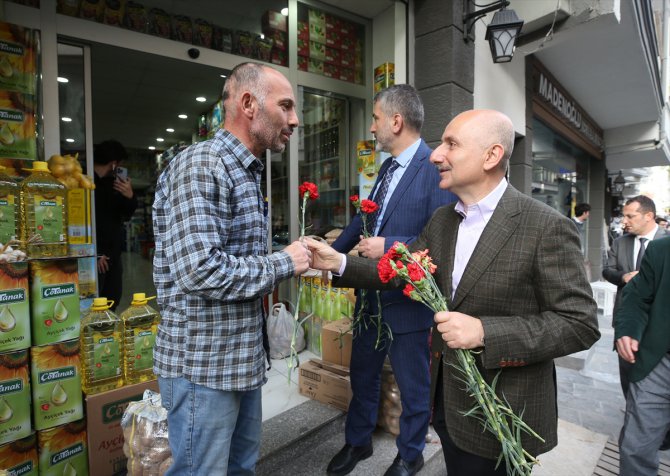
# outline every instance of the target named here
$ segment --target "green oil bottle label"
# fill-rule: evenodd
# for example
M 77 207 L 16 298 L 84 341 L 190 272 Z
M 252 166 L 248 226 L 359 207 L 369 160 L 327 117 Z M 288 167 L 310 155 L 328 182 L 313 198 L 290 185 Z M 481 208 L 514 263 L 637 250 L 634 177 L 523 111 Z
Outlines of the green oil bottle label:
M 34 195 L 35 223 L 35 228 L 34 233 L 40 235 L 45 243 L 54 243 L 65 242 L 66 238 L 64 233 L 63 220 L 63 198 L 59 196 L 50 199 L 40 195 Z
M 156 335 L 154 329 L 134 329 L 134 355 L 127 357 L 132 360 L 134 371 L 139 371 L 146 370 L 153 367 L 153 351 Z
M 5 244 L 11 240 L 16 238 L 16 203 L 14 195 L 7 195 L 7 196 L 0 198 L 0 243 Z
M 120 361 L 120 348 L 119 341 L 112 336 L 106 335 L 99 333 L 94 333 L 93 337 L 94 357 L 94 361 L 91 368 L 94 380 L 102 380 L 119 376 L 121 374 Z

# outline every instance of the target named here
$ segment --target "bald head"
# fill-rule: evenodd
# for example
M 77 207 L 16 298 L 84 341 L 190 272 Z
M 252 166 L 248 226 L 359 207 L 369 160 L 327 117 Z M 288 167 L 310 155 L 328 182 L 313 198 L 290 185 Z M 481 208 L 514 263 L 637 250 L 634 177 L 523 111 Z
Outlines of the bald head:
M 494 110 L 484 109 L 466 111 L 456 116 L 455 120 L 460 118 L 469 123 L 471 122 L 473 138 L 478 142 L 483 149 L 487 148 L 494 144 L 500 144 L 504 152 L 499 165 L 502 170 L 506 171 L 513 151 L 515 134 L 513 123 L 508 116 L 501 112 Z
M 223 103 L 226 117 L 233 118 L 238 114 L 234 105 L 245 92 L 250 92 L 256 99 L 261 107 L 264 105 L 268 90 L 267 74 L 276 71 L 260 63 L 248 62 L 239 64 L 235 67 L 226 81 L 223 90 Z

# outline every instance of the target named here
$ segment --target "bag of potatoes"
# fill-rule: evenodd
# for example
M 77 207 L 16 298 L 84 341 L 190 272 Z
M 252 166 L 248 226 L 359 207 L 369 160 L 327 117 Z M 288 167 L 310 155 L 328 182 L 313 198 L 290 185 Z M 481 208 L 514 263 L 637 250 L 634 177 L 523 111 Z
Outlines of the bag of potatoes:
M 123 430 L 124 442 L 123 451 L 128 459 L 127 466 L 127 476 L 163 476 L 172 463 L 172 457 L 168 442 L 167 411 L 161 406 L 161 395 L 150 390 L 145 390 L 142 401 L 131 402 L 126 409 L 122 417 L 121 426 Z

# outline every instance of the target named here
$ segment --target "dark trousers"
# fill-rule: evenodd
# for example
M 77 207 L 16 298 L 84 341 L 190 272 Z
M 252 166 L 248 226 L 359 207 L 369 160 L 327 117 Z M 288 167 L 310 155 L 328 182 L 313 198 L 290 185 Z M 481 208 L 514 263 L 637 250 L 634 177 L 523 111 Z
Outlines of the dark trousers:
M 113 300 L 114 304 L 110 309 L 115 310 L 118 305 L 122 295 L 122 286 L 123 282 L 122 277 L 123 272 L 121 260 L 121 255 L 110 258 L 108 262 L 109 268 L 107 272 L 98 274 L 98 281 L 99 296 L 107 298 L 109 300 Z
M 433 426 L 441 441 L 448 476 L 506 476 L 506 467 L 503 460 L 496 470 L 496 465 L 497 461 L 479 456 L 459 448 L 450 438 L 447 430 L 445 418 L 443 391 L 442 365 L 440 362 L 436 387 L 433 421 Z M 472 418 L 470 417 L 462 416 L 462 418 Z

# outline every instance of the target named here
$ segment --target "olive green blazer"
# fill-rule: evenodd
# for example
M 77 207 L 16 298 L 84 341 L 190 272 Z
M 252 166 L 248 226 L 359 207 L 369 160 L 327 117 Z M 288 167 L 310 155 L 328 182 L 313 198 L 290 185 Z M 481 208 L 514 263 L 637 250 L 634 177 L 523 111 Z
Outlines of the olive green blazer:
M 461 279 L 449 309 L 478 317 L 483 323 L 486 344 L 477 359 L 482 374 L 489 383 L 500 373 L 496 389 L 524 419 L 545 441 L 524 437 L 523 446 L 533 456 L 547 451 L 557 445 L 557 409 L 555 372 L 553 359 L 586 349 L 598 340 L 597 308 L 584 270 L 579 235 L 572 221 L 546 205 L 508 186 L 484 230 Z M 454 368 L 455 354 L 443 342 L 440 334 L 434 330 L 432 340 L 433 397 L 438 366 L 442 364 L 446 423 L 450 437 L 461 449 L 493 460 L 500 455 L 501 445 L 475 418 L 462 416 L 475 402 L 465 391 Z M 450 296 L 457 230 L 461 219 L 452 204 L 438 209 L 410 249 L 415 250 L 428 249 L 437 267 L 435 277 L 445 296 Z M 384 288 L 376 275 L 376 261 L 347 256 L 346 269 L 337 282 L 338 286 Z M 404 283 L 394 282 L 397 287 Z
M 629 376 L 631 382 L 639 381 L 648 375 L 670 349 L 670 236 L 649 242 L 641 264 L 640 271 L 623 289 L 621 303 L 615 315 L 615 339 L 627 335 L 639 341 L 639 348 Z

